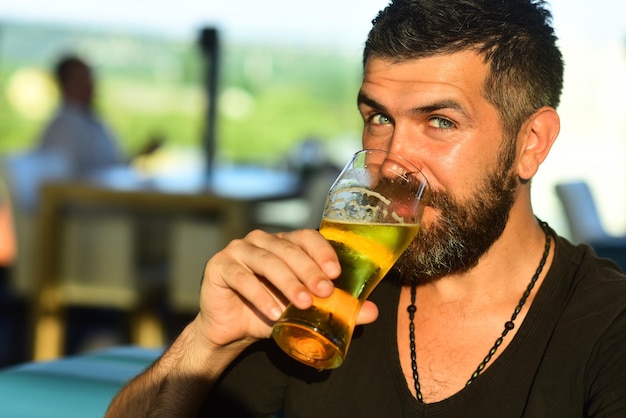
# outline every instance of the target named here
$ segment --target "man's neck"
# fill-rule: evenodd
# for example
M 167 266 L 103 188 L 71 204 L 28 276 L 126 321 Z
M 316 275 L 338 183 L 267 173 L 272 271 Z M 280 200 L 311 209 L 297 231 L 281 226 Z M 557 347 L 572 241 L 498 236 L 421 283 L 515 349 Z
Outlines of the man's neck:
M 502 235 L 474 269 L 462 274 L 448 276 L 418 287 L 414 322 L 417 364 L 420 371 L 419 379 L 424 402 L 429 403 L 443 400 L 463 389 L 477 367 L 494 348 L 494 342 L 502 334 L 506 322 L 510 320 L 516 311 L 514 326 L 493 352 L 488 363 L 483 364 L 481 368 L 488 368 L 507 347 L 520 327 L 549 268 L 554 254 L 554 246 L 552 242 L 544 267 L 527 299 L 520 305 L 520 299 L 529 286 L 545 253 L 546 234 L 534 219 L 517 228 L 515 223 L 509 223 Z M 413 387 L 414 383 L 409 346 L 409 319 L 406 308 L 411 302 L 409 287 L 402 290 L 398 312 L 398 348 L 403 371 L 409 388 Z
M 420 286 L 419 292 L 432 301 L 437 300 L 443 303 L 464 301 L 463 304 L 470 305 L 475 303 L 481 305 L 488 301 L 491 305 L 499 300 L 508 305 L 511 299 L 519 299 L 537 269 L 544 251 L 546 239 L 543 230 L 537 221 L 533 218 L 533 223 L 517 223 L 509 222 L 501 236 L 481 258 L 477 266 L 464 273 L 449 275 L 425 285 Z M 544 268 L 547 271 L 549 264 Z

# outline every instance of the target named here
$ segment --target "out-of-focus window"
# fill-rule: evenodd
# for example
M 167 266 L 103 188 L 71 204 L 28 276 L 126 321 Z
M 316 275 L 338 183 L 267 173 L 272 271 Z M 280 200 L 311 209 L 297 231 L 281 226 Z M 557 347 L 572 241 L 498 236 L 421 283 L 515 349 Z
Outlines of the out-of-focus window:
M 0 71 L 2 94 L 0 102 L 0 129 L 3 133 L 0 151 L 31 147 L 58 103 L 58 94 L 50 71 L 59 54 L 69 51 L 77 52 L 94 65 L 97 80 L 97 108 L 116 133 L 125 149 L 130 153 L 138 148 L 152 136 L 161 136 L 169 146 L 199 147 L 205 126 L 206 96 L 203 83 L 205 64 L 195 39 L 183 40 L 99 29 L 89 31 L 74 27 L 11 23 L 3 25 L 0 47 Z M 360 123 L 354 99 L 360 80 L 359 54 L 304 45 L 256 44 L 252 42 L 231 43 L 223 40 L 220 47 L 217 136 L 219 157 L 235 161 L 266 163 L 286 152 L 295 143 L 311 136 L 326 142 L 359 135 Z

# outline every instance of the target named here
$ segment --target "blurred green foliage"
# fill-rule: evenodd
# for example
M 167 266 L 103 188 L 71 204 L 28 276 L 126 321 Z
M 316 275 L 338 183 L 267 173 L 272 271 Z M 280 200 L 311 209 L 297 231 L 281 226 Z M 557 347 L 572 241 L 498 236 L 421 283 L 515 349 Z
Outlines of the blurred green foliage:
M 40 132 L 57 104 L 57 97 L 49 70 L 60 54 L 69 51 L 79 53 L 94 65 L 98 81 L 97 92 L 97 108 L 117 135 L 123 147 L 129 154 L 143 145 L 150 137 L 160 136 L 170 145 L 199 148 L 205 125 L 207 106 L 203 81 L 205 66 L 195 40 L 182 40 L 110 31 L 26 25 L 5 22 L 0 27 L 0 153 L 30 148 L 34 145 Z M 313 137 L 325 141 L 334 141 L 338 138 L 360 136 L 361 122 L 356 107 L 356 95 L 361 78 L 360 51 L 341 51 L 317 46 L 233 44 L 223 40 L 221 46 L 220 79 L 217 128 L 218 156 L 235 161 L 271 162 L 300 140 Z

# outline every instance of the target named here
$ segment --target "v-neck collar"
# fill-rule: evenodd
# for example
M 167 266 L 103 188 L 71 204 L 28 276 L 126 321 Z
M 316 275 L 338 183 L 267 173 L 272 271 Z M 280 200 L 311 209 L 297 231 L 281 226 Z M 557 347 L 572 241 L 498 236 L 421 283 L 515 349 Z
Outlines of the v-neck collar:
M 499 377 L 517 362 L 519 356 L 525 352 L 531 336 L 536 333 L 541 334 L 533 336 L 533 341 L 539 340 L 547 343 L 550 335 L 556 324 L 557 319 L 554 315 L 550 315 L 548 311 L 555 308 L 550 306 L 549 302 L 560 281 L 560 273 L 551 266 L 541 286 L 536 289 L 537 293 L 527 314 L 510 343 L 492 363 L 472 383 L 453 395 L 441 401 L 430 403 L 424 403 L 417 401 L 407 384 L 401 367 L 398 344 L 387 344 L 386 349 L 396 390 L 402 398 L 405 405 L 411 405 L 410 410 L 406 411 L 409 417 L 429 417 L 444 416 L 453 411 L 458 411 L 473 399 L 489 389 L 499 381 Z M 398 307 L 402 286 L 394 284 L 389 284 L 394 288 L 388 294 L 384 314 L 388 324 L 385 328 L 385 338 L 397 342 L 398 315 L 408 315 L 403 307 Z M 560 246 L 555 244 L 558 240 L 552 235 L 553 243 L 555 250 L 552 266 L 556 263 L 556 259 L 561 255 Z M 477 366 L 482 359 L 476 359 Z M 540 351 L 539 347 L 532 348 Z

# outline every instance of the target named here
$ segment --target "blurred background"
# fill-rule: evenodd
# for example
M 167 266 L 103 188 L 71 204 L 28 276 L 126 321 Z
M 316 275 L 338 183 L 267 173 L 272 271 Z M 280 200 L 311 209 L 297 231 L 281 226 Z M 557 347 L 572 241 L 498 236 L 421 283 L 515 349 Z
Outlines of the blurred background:
M 339 151 L 329 153 L 340 161 L 358 145 L 361 124 L 354 102 L 360 79 L 360 52 L 372 18 L 387 3 L 383 0 L 322 0 L 306 3 L 283 0 L 198 3 L 193 0 L 162 2 L 110 0 L 95 7 L 79 0 L 57 0 L 52 7 L 46 0 L 25 0 L 4 4 L 0 16 L 0 152 L 30 148 L 56 105 L 55 87 L 50 75 L 51 65 L 61 52 L 77 51 L 94 63 L 99 81 L 98 108 L 112 126 L 127 151 L 132 152 L 154 136 L 162 137 L 168 146 L 163 151 L 193 153 L 199 148 L 205 121 L 205 96 L 203 88 L 203 64 L 198 45 L 199 30 L 207 26 L 219 29 L 221 54 L 218 97 L 217 152 L 219 160 L 273 164 L 294 144 L 306 137 L 315 137 Z M 547 163 L 535 180 L 536 207 L 538 214 L 566 233 L 553 190 L 555 181 L 575 177 L 589 180 L 608 230 L 620 232 L 626 228 L 625 194 L 626 122 L 626 5 L 618 0 L 598 0 L 591 5 L 583 0 L 553 0 L 554 23 L 566 61 L 565 89 L 561 109 L 563 131 Z
M 58 103 L 59 95 L 51 72 L 54 62 L 62 53 L 76 52 L 92 63 L 98 81 L 96 109 L 117 135 L 124 152 L 131 155 L 151 139 L 158 138 L 165 146 L 136 164 L 145 172 L 175 171 L 202 164 L 202 143 L 207 127 L 206 63 L 200 45 L 200 34 L 204 28 L 216 28 L 219 38 L 218 87 L 216 91 L 215 158 L 219 164 L 251 164 L 267 167 L 284 167 L 294 147 L 311 140 L 322 145 L 327 159 L 340 166 L 360 145 L 361 121 L 356 108 L 356 94 L 360 84 L 362 46 L 373 16 L 386 5 L 386 0 L 318 0 L 306 3 L 287 0 L 208 2 L 181 0 L 170 2 L 108 0 L 97 5 L 77 0 L 23 0 L 5 3 L 0 12 L 0 156 L 32 149 Z M 570 231 L 554 189 L 558 182 L 583 179 L 591 188 L 603 225 L 612 235 L 626 234 L 626 4 L 620 0 L 552 0 L 554 22 L 566 63 L 565 88 L 561 108 L 562 128 L 560 138 L 532 184 L 536 213 L 567 237 Z M 0 233 L 0 263 L 10 264 L 12 255 L 9 242 Z

